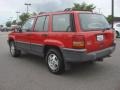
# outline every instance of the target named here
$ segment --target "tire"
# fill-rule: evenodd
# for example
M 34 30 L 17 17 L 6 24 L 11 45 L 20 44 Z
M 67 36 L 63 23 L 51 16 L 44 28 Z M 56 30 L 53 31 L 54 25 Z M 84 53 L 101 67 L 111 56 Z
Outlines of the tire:
M 15 57 L 19 57 L 21 55 L 21 51 L 16 49 L 14 41 L 11 41 L 9 45 L 10 47 L 10 52 L 11 56 Z
M 45 57 L 47 65 L 48 68 L 51 73 L 56 74 L 61 74 L 65 71 L 65 67 L 63 58 L 59 50 L 55 49 L 49 49 Z
M 117 30 L 116 32 L 116 38 L 120 37 L 119 36 L 119 32 Z

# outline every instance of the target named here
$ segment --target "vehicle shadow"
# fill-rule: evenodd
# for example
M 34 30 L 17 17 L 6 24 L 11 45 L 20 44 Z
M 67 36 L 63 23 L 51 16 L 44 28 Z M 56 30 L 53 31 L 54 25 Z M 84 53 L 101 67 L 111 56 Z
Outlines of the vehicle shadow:
M 84 77 L 85 78 L 87 76 L 94 76 L 99 75 L 103 73 L 105 74 L 105 69 L 107 73 L 107 69 L 109 68 L 106 68 L 106 63 L 102 62 L 96 62 L 94 63 L 73 63 L 71 64 L 71 68 L 64 73 L 65 74 L 59 75 L 62 76 L 76 76 L 73 78 L 77 78 L 77 76 L 80 77 Z M 34 65 L 39 68 L 42 69 L 43 69 L 47 72 L 48 72 L 46 62 L 45 64 L 45 60 L 38 56 L 29 54 L 24 54 L 20 57 L 18 58 L 24 62 L 28 63 L 32 63 L 30 64 Z
M 41 66 L 39 65 L 46 66 L 46 64 L 43 58 L 40 57 L 36 55 L 28 54 L 22 54 L 19 58 L 24 61 L 27 62 L 35 64 Z
M 71 66 L 70 70 L 69 70 L 64 74 L 66 75 L 71 74 L 75 74 L 76 75 L 77 74 L 81 76 L 81 75 L 84 76 L 88 75 L 91 76 L 96 74 L 100 74 L 102 70 L 102 67 L 104 67 L 101 63 L 103 62 L 97 62 L 91 63 L 85 62 L 83 63 L 75 63 L 71 64 Z

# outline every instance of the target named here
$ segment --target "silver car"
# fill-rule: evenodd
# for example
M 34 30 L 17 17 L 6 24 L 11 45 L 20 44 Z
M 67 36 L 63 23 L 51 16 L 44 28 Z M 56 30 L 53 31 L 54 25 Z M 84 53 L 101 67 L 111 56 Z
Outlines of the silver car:
M 120 37 L 120 22 L 118 23 L 114 23 L 114 28 L 116 32 L 116 36 L 117 38 Z

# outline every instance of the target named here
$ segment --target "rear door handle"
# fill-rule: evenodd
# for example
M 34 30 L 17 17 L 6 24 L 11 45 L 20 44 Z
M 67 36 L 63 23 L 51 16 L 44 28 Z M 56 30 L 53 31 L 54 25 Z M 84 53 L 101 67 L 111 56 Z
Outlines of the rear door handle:
M 47 37 L 49 35 L 47 34 L 42 34 L 41 36 Z

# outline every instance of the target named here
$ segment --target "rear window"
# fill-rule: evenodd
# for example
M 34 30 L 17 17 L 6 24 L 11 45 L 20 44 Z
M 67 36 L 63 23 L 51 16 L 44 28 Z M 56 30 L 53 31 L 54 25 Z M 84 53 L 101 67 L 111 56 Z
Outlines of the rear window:
M 103 15 L 97 14 L 79 14 L 79 18 L 82 29 L 87 30 L 85 31 L 90 30 L 97 30 L 106 29 L 110 28 L 110 25 L 109 24 Z

